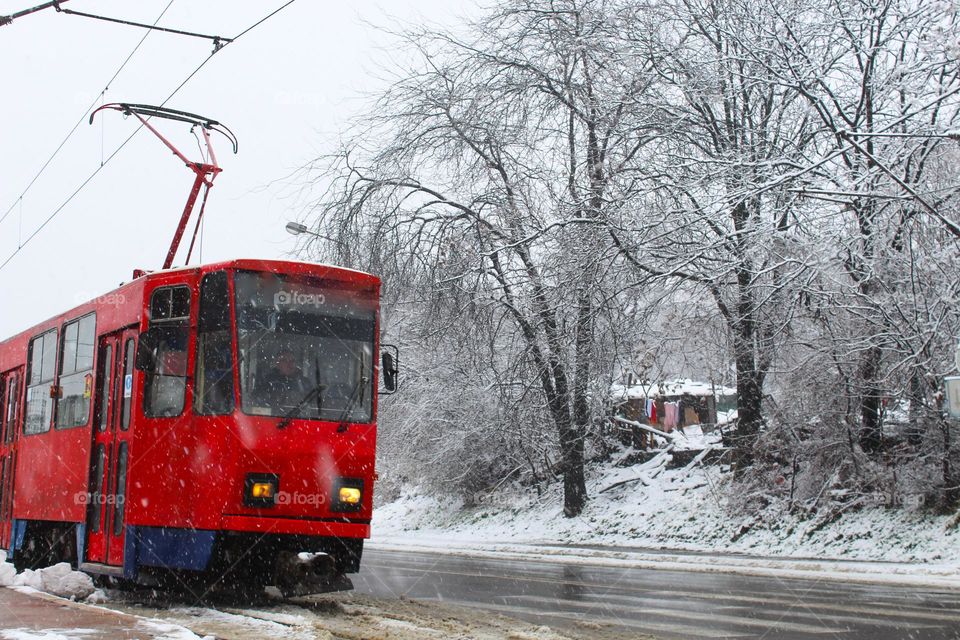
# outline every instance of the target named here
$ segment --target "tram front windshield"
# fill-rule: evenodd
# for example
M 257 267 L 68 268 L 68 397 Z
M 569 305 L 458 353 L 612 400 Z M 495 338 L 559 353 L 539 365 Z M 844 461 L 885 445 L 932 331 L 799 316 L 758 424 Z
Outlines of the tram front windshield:
M 238 272 L 235 276 L 235 298 L 242 411 L 250 415 L 352 422 L 369 422 L 372 418 L 372 381 L 375 322 L 375 300 L 367 293 L 326 286 L 321 281 L 312 281 L 264 272 Z

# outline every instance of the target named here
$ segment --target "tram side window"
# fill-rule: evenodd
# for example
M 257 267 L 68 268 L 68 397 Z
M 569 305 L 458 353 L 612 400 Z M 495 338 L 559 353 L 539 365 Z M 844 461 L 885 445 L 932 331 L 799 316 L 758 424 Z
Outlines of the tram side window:
M 151 298 L 150 315 L 151 325 L 168 321 L 185 321 L 189 320 L 190 304 L 190 290 L 184 286 L 175 287 L 165 287 L 155 290 Z
M 31 340 L 29 348 L 29 365 L 26 410 L 26 418 L 24 424 L 24 434 L 37 434 L 49 431 L 51 422 L 53 406 L 53 399 L 51 395 L 51 383 L 54 379 L 57 345 L 57 330 L 53 329 Z
M 12 459 L 12 456 L 4 456 L 0 462 L 0 519 L 4 519 L 7 510 L 5 488 L 7 484 L 7 477 L 8 459 Z
M 151 297 L 150 314 L 150 326 L 147 334 L 140 339 L 148 345 L 151 352 L 151 367 L 145 372 L 143 412 L 146 417 L 171 417 L 181 415 L 184 409 L 189 337 L 190 290 L 184 286 L 158 288 Z
M 197 359 L 195 369 L 195 390 L 194 406 L 196 413 L 203 415 L 220 415 L 229 413 L 233 410 L 234 398 L 232 355 L 232 333 L 230 329 L 229 296 L 226 271 L 221 271 L 206 275 L 201 282 L 200 295 Z
M 0 376 L 0 441 L 5 442 L 6 440 L 6 434 L 9 421 L 10 421 L 8 417 L 9 410 L 7 406 L 8 402 L 8 391 L 5 385 L 5 381 Z M 0 491 L 2 491 L 2 484 L 0 484 Z
M 100 389 L 100 396 L 97 400 L 95 418 L 97 431 L 102 432 L 107 429 L 113 407 L 111 400 L 111 379 L 114 374 L 115 368 L 113 357 L 113 348 L 111 344 L 106 344 L 101 350 L 97 378 Z
M 9 443 L 13 440 L 16 423 L 19 413 L 20 392 L 19 376 L 14 373 L 9 379 L 6 391 L 6 403 L 3 418 L 4 424 L 5 442 Z
M 79 319 L 65 324 L 63 330 L 60 369 L 60 381 L 61 397 L 57 400 L 56 425 L 58 429 L 82 426 L 88 424 L 93 387 L 93 370 L 96 319 L 95 314 L 89 314 Z
M 113 525 L 113 535 L 117 536 L 121 534 L 123 530 L 125 507 L 128 455 L 127 442 L 121 442 L 118 455 L 116 482 L 114 494 L 115 499 L 113 505 L 114 512 L 112 517 Z

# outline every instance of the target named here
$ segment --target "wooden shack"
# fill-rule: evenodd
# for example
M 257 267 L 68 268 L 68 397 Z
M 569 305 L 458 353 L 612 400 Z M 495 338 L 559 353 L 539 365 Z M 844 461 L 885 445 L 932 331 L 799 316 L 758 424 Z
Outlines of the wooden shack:
M 611 391 L 613 414 L 631 421 L 652 426 L 666 432 L 700 424 L 704 432 L 710 431 L 719 423 L 718 406 L 729 406 L 736 396 L 735 389 L 712 383 L 681 379 L 653 382 L 641 380 L 635 380 L 631 377 L 625 385 L 614 385 Z M 649 432 L 618 423 L 618 435 L 623 442 L 639 449 L 654 448 L 654 438 Z

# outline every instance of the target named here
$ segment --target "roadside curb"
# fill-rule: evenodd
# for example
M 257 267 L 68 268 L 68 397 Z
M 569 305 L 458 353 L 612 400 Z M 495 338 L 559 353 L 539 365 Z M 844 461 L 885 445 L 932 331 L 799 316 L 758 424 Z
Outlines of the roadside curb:
M 382 551 L 404 551 L 499 559 L 507 559 L 652 570 L 704 573 L 725 573 L 759 577 L 816 580 L 877 585 L 908 586 L 960 591 L 960 567 L 945 564 L 920 566 L 910 564 L 862 561 L 810 560 L 795 560 L 787 558 L 740 558 L 729 556 L 684 554 L 680 552 L 646 553 L 631 551 L 599 550 L 574 547 L 554 547 L 531 544 L 454 544 L 438 546 L 434 544 L 385 539 L 381 542 L 367 541 L 367 548 Z

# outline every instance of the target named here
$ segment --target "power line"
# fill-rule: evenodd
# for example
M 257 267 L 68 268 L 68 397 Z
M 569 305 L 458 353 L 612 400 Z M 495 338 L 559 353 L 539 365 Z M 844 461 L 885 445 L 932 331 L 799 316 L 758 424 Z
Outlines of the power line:
M 59 153 L 75 132 L 88 116 L 90 111 L 101 97 L 109 90 L 110 86 L 122 71 L 147 38 L 150 32 L 147 31 L 107 82 L 99 94 L 87 108 L 58 146 L 33 177 L 20 195 L 0 217 L 0 224 L 6 219 L 22 199 Z M 161 20 L 172 4 L 174 0 L 170 0 L 153 24 L 155 25 Z
M 238 39 L 250 31 L 251 31 L 278 13 L 294 3 L 297 0 L 290 0 L 275 10 L 247 28 L 239 34 L 232 39 L 234 40 Z
M 4 269 L 22 249 L 42 231 L 80 192 L 137 134 L 144 127 L 141 123 L 68 197 L 61 205 L 56 208 L 28 238 L 19 244 L 18 248 L 7 257 L 0 265 L 0 270 Z M 297 0 L 289 0 L 272 12 L 248 27 L 220 48 L 213 51 L 164 99 L 160 106 L 164 106 L 213 58 L 216 53 L 262 24 L 284 9 L 292 4 Z
M 21 242 L 16 250 L 8 256 L 0 266 L 0 271 L 60 213 L 80 192 L 136 135 L 144 126 L 140 124 L 84 181 L 45 219 L 43 223 Z M 162 106 L 175 96 L 212 58 L 214 54 L 212 52 L 202 63 L 191 72 L 163 102 Z

